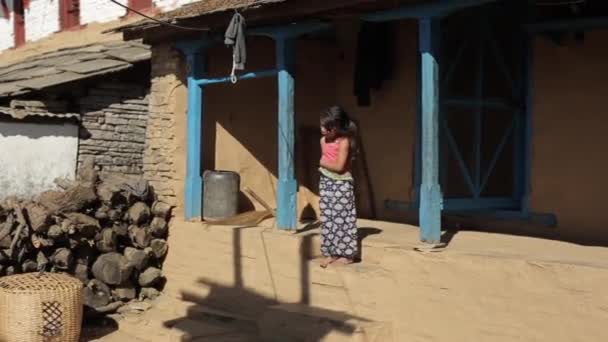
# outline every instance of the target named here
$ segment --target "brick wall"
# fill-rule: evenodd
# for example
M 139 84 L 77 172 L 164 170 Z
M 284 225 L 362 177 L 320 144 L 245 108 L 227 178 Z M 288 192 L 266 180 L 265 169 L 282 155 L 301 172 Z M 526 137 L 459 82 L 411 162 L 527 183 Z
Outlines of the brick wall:
M 148 116 L 148 101 L 147 90 L 142 85 L 119 83 L 106 83 L 94 87 L 89 90 L 88 95 L 80 99 L 80 105 L 82 120 L 81 137 L 79 145 L 78 163 L 82 163 L 87 157 L 91 156 L 95 158 L 96 166 L 104 172 L 134 174 L 139 175 L 143 174 L 143 157 Z

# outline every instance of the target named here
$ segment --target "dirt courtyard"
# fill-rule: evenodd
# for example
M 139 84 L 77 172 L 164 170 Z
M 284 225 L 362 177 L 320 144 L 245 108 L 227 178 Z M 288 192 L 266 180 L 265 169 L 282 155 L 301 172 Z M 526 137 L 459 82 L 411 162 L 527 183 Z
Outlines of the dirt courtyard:
M 608 249 L 581 246 L 554 241 L 475 232 L 460 232 L 453 236 L 447 250 L 440 253 L 419 254 L 411 249 L 417 242 L 418 230 L 411 226 L 371 221 L 360 221 L 359 225 L 366 236 L 363 240 L 363 261 L 359 264 L 321 269 L 317 261 L 318 230 L 312 229 L 296 234 L 279 232 L 267 227 L 240 228 L 205 226 L 199 223 L 175 223 L 171 231 L 169 256 L 164 268 L 168 281 L 166 292 L 148 312 L 120 317 L 117 327 L 97 335 L 84 338 L 89 341 L 304 341 L 520 341 L 583 342 L 606 341 L 608 334 L 605 326 L 608 321 Z

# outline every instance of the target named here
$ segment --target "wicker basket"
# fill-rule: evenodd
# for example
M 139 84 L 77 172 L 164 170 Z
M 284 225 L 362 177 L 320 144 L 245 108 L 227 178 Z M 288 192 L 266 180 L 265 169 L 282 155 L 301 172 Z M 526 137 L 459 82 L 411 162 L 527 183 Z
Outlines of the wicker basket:
M 78 342 L 81 330 L 83 304 L 82 303 L 82 283 L 77 279 L 67 275 L 50 273 L 40 275 L 36 273 L 0 277 L 0 342 L 47 342 L 51 341 L 64 342 Z

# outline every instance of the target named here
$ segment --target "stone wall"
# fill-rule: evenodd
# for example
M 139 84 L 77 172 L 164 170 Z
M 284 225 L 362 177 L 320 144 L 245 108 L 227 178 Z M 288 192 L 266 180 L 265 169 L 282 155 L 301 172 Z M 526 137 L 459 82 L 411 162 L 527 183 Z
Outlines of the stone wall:
M 82 117 L 81 137 L 79 145 L 78 163 L 82 163 L 87 157 L 93 156 L 97 167 L 104 172 L 141 175 L 143 171 L 143 158 L 148 112 L 148 102 L 147 89 L 141 85 L 120 83 L 108 83 L 95 86 L 88 91 L 88 95 L 80 99 L 80 106 Z
M 186 88 L 183 82 L 184 66 L 178 52 L 165 45 L 153 47 L 152 52 L 151 86 L 150 94 L 148 128 L 146 132 L 146 141 L 143 162 L 144 177 L 148 180 L 161 200 L 174 205 L 178 205 L 177 199 L 183 190 L 184 168 L 176 166 L 185 164 L 185 140 Z

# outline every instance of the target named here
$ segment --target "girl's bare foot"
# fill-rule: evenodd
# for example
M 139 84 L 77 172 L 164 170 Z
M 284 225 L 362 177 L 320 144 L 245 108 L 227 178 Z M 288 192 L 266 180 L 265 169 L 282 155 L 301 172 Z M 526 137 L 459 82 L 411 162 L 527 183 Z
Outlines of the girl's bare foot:
M 323 268 L 327 268 L 327 266 L 339 259 L 335 257 L 327 257 L 321 262 L 320 266 Z
M 348 265 L 353 263 L 354 261 L 351 259 L 344 257 L 340 257 L 342 258 L 338 258 L 335 262 L 340 263 L 338 264 Z

